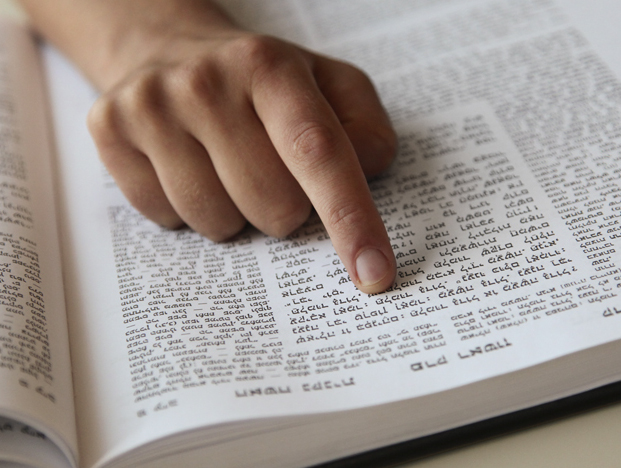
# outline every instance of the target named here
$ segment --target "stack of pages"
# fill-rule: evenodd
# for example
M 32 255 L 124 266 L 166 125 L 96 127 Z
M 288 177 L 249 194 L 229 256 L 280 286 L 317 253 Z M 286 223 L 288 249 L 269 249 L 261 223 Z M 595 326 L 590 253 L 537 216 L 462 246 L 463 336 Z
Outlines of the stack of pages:
M 355 290 L 317 217 L 289 237 L 275 240 L 249 228 L 230 242 L 215 244 L 189 230 L 167 231 L 142 218 L 125 200 L 100 163 L 85 126 L 85 116 L 97 95 L 55 50 L 37 47 L 26 29 L 10 24 L 0 26 L 0 465 L 12 463 L 39 468 L 196 467 L 285 467 L 314 465 L 534 406 L 620 380 L 621 312 L 621 84 L 610 61 L 615 52 L 589 36 L 599 25 L 575 25 L 565 10 L 581 3 L 540 0 L 312 0 L 229 0 L 223 6 L 246 27 L 279 36 L 359 65 L 373 78 L 401 139 L 398 158 L 386 173 L 368 182 L 392 241 L 398 264 L 397 282 L 385 293 L 369 296 Z

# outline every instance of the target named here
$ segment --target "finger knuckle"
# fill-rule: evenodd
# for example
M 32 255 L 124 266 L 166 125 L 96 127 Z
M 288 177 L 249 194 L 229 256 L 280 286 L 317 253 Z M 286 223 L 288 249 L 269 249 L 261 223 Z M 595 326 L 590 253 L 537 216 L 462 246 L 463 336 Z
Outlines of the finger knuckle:
M 346 203 L 327 208 L 326 219 L 327 224 L 337 233 L 345 233 L 350 232 L 352 226 L 363 226 L 367 217 L 363 209 L 355 203 Z
M 221 221 L 209 224 L 205 229 L 203 235 L 214 242 L 223 242 L 233 237 L 242 231 L 246 224 L 245 219 L 241 218 L 237 220 L 231 220 Z
M 166 112 L 159 79 L 155 74 L 144 73 L 134 78 L 119 88 L 99 98 L 94 105 L 88 115 L 88 123 L 89 129 L 98 145 L 114 144 L 119 137 L 131 139 L 132 132 L 138 125 L 143 130 L 160 131 L 165 120 Z
M 181 183 L 177 186 L 173 186 L 171 190 L 175 193 L 176 205 L 177 209 L 182 216 L 189 224 L 196 223 L 203 225 L 211 225 L 210 220 L 209 211 L 205 208 L 210 206 L 208 194 L 202 188 L 198 182 L 188 177 L 183 174 L 179 174 L 181 179 L 186 183 Z
M 307 200 L 301 200 L 297 201 L 291 201 L 285 204 L 281 204 L 273 209 L 266 215 L 265 226 L 262 230 L 269 235 L 277 238 L 281 238 L 290 234 L 298 228 L 307 220 L 310 215 L 311 209 L 311 203 Z
M 158 183 L 141 176 L 137 179 L 127 178 L 128 174 L 124 174 L 119 181 L 120 188 L 130 204 L 147 218 L 160 225 L 170 229 L 175 229 L 180 227 L 184 224 L 182 220 L 170 204 L 163 193 L 161 191 Z
M 179 216 L 165 203 L 160 203 L 156 196 L 152 191 L 135 185 L 130 187 L 125 187 L 124 193 L 127 199 L 135 209 L 142 213 L 150 219 L 159 224 L 166 227 L 171 228 L 177 227 L 181 222 Z
M 229 239 L 239 232 L 244 228 L 246 221 L 236 209 L 225 210 L 212 199 L 199 181 L 195 183 L 189 183 L 179 190 L 175 207 L 187 224 L 207 238 L 215 242 L 220 242 Z
M 157 72 L 147 71 L 141 74 L 130 81 L 118 94 L 117 100 L 120 111 L 129 119 L 138 119 L 142 123 L 143 119 L 152 120 L 161 116 L 165 105 L 162 89 L 161 77 Z
M 236 213 L 234 216 L 230 214 L 226 215 L 214 216 L 207 219 L 203 216 L 199 226 L 196 230 L 209 239 L 215 242 L 222 242 L 232 238 L 243 230 L 247 223 L 244 217 Z
M 230 56 L 240 63 L 246 64 L 252 70 L 260 70 L 266 68 L 272 68 L 281 63 L 285 54 L 283 53 L 285 48 L 282 42 L 268 36 L 252 34 L 241 37 L 232 42 L 229 50 Z
M 97 147 L 100 159 L 106 167 L 112 174 L 116 173 L 118 168 L 123 166 L 123 161 L 126 156 L 128 148 L 127 141 L 124 135 L 123 127 L 117 107 L 114 101 L 105 96 L 98 99 L 89 112 L 87 119 L 87 125 Z
M 340 143 L 340 138 L 335 129 L 323 123 L 316 122 L 314 123 L 308 123 L 294 133 L 292 144 L 293 149 L 292 154 L 299 166 L 308 169 L 312 168 L 319 170 L 329 163 L 339 147 Z
M 260 35 L 249 35 L 238 39 L 232 44 L 229 53 L 239 71 L 248 77 L 248 82 L 254 87 L 265 87 L 270 88 L 274 83 L 275 78 L 298 75 L 301 70 L 309 71 L 309 63 L 304 59 L 305 55 L 298 49 L 287 43 L 272 37 Z
M 198 102 L 202 106 L 209 108 L 215 106 L 220 100 L 224 94 L 222 91 L 225 80 L 220 71 L 219 67 L 211 61 L 204 58 L 198 58 L 186 62 L 179 66 L 171 79 L 172 95 L 176 96 L 180 100 L 182 105 L 189 106 L 195 106 Z
M 104 95 L 99 98 L 93 105 L 90 110 L 87 117 L 87 123 L 89 130 L 96 142 L 105 142 L 118 131 L 118 122 L 119 118 L 117 106 L 113 100 Z

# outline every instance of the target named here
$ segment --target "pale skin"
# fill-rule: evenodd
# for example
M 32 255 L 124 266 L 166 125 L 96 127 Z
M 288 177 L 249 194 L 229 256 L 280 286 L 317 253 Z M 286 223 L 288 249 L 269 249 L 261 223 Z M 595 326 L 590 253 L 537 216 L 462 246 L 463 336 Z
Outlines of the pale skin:
M 327 229 L 335 249 L 356 286 L 365 293 L 379 293 L 392 286 L 395 276 L 395 260 L 386 231 L 372 200 L 365 177 L 386 170 L 395 154 L 396 136 L 370 80 L 356 68 L 274 38 L 264 37 L 239 28 L 211 2 L 200 0 L 21 0 L 36 30 L 69 56 L 102 93 L 89 114 L 88 124 L 101 158 L 128 200 L 149 219 L 172 229 L 185 224 L 213 241 L 224 241 L 239 232 L 248 222 L 270 236 L 285 237 L 307 220 L 313 206 Z

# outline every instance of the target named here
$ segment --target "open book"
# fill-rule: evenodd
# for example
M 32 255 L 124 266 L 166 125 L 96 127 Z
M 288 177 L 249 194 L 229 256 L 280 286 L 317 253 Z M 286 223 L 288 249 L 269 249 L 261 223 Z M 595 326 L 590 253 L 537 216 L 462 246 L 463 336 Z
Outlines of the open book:
M 357 63 L 373 77 L 401 138 L 398 159 L 387 173 L 370 181 L 376 203 L 390 234 L 398 262 L 398 280 L 390 291 L 370 297 L 354 289 L 320 222 L 314 218 L 289 238 L 273 239 L 249 229 L 230 242 L 215 245 L 189 230 L 167 231 L 146 220 L 128 205 L 100 164 L 83 122 L 96 94 L 60 55 L 48 48 L 38 49 L 25 30 L 5 23 L 0 27 L 0 463 L 50 468 L 217 466 L 289 467 L 316 464 L 494 417 L 621 380 L 618 358 L 621 352 L 621 83 L 583 33 L 554 2 L 537 0 L 456 1 L 231 0 L 224 5 L 244 24 Z

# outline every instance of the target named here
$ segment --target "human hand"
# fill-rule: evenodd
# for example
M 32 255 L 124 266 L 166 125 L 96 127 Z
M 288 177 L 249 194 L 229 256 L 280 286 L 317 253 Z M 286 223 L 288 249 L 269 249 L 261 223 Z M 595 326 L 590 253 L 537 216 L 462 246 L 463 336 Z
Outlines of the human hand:
M 173 228 L 185 224 L 212 240 L 223 241 L 240 231 L 248 221 L 267 234 L 283 238 L 302 224 L 314 207 L 325 225 L 334 246 L 352 280 L 363 292 L 374 293 L 390 288 L 395 276 L 395 260 L 385 228 L 371 198 L 365 176 L 377 174 L 391 163 L 397 140 L 370 80 L 353 66 L 310 52 L 286 42 L 240 30 L 210 2 L 187 0 L 110 0 L 101 3 L 94 0 L 58 0 L 70 12 L 84 16 L 82 35 L 94 35 L 93 42 L 105 44 L 104 53 L 94 57 L 90 49 L 60 29 L 57 36 L 103 93 L 89 114 L 89 126 L 102 160 L 129 201 L 146 216 L 159 224 Z M 33 9 L 46 9 L 33 0 Z
M 314 206 L 328 231 L 335 248 L 355 284 L 366 293 L 380 292 L 393 284 L 395 265 L 385 229 L 369 193 L 364 174 L 373 175 L 388 167 L 395 149 L 395 138 L 389 122 L 369 80 L 355 68 L 300 49 L 281 41 L 240 31 L 227 36 L 185 43 L 182 51 L 177 41 L 174 54 L 165 60 L 141 65 L 97 101 L 89 117 L 89 125 L 102 159 L 128 200 L 150 219 L 169 228 L 185 224 L 212 240 L 223 241 L 242 230 L 247 220 L 263 232 L 276 237 L 284 237 L 302 224 Z

